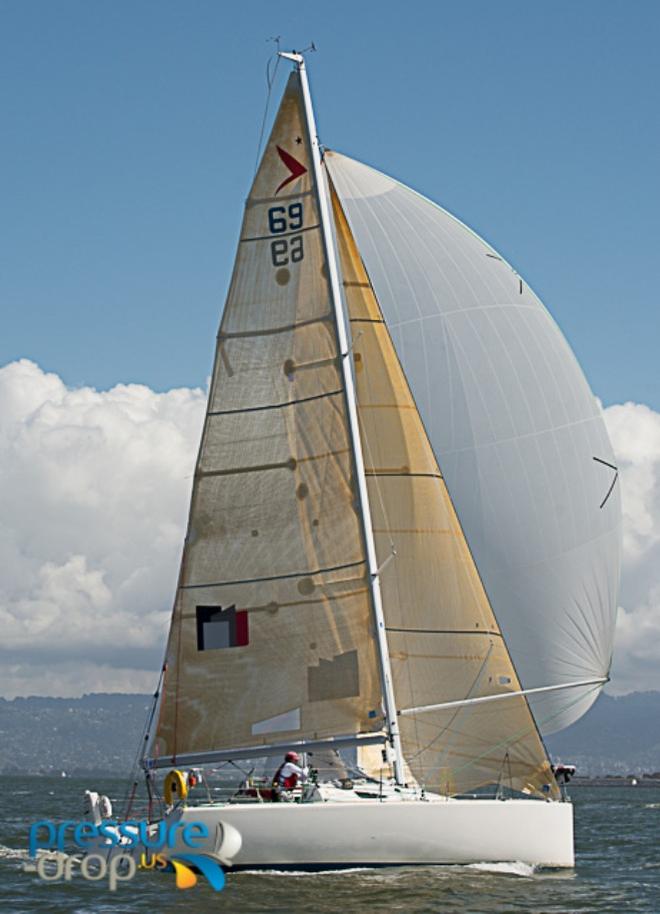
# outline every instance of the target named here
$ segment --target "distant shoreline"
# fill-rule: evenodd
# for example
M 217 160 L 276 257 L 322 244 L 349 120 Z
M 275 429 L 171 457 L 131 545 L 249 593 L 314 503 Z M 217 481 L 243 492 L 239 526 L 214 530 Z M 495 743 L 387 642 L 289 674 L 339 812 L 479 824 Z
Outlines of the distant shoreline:
M 644 778 L 638 775 L 625 775 L 627 776 L 605 777 L 574 777 L 569 784 L 569 790 L 572 785 L 583 787 L 611 787 L 615 786 L 628 787 L 653 787 L 660 788 L 660 778 Z
M 60 772 L 31 772 L 12 770 L 10 771 L 0 771 L 0 775 L 6 778 L 32 778 L 51 779 L 56 781 L 69 780 L 109 780 L 125 782 L 131 780 L 131 774 L 96 770 L 67 772 L 65 779 Z M 660 789 L 660 777 L 643 777 L 639 775 L 627 775 L 623 776 L 601 777 L 574 777 L 568 784 L 569 795 L 571 787 L 592 787 L 599 788 L 608 787 L 653 788 Z

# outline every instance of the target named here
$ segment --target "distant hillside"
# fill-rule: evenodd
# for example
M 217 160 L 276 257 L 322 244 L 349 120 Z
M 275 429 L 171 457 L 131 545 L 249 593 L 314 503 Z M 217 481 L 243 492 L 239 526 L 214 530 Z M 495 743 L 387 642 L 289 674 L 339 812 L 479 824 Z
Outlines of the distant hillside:
M 597 776 L 608 774 L 647 773 L 660 771 L 660 691 L 632 693 L 618 698 L 602 694 L 583 718 L 565 730 L 546 739 L 546 743 L 554 758 L 578 765 L 579 774 Z
M 91 694 L 79 699 L 67 699 L 34 697 L 0 700 L 0 773 L 58 774 L 63 770 L 70 774 L 113 774 L 121 776 L 129 773 L 139 745 L 152 696 L 137 694 Z M 643 692 L 615 698 L 602 694 L 591 710 L 578 722 L 563 732 L 549 737 L 547 743 L 554 759 L 576 764 L 581 775 L 601 776 L 607 774 L 649 773 L 660 771 L 660 692 Z
M 18 698 L 11 701 L 0 699 L 0 773 L 58 774 L 62 771 L 84 774 L 112 773 L 121 776 L 130 773 L 152 700 L 152 696 L 137 694 L 90 694 L 78 699 L 69 699 L 38 697 Z

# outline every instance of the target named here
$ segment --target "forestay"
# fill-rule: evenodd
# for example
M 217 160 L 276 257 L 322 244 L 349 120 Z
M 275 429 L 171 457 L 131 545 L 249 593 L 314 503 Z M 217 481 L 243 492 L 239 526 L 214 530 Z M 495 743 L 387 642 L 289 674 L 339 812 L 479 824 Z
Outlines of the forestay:
M 328 152 L 326 162 L 383 314 L 482 580 L 524 688 L 532 688 L 607 677 L 611 661 L 620 561 L 620 504 L 615 462 L 600 410 L 569 347 L 550 315 L 525 283 L 491 247 L 444 210 L 403 185 L 345 156 Z M 532 708 L 544 732 L 562 728 L 583 714 L 598 692 L 589 686 L 550 693 L 535 699 Z
M 246 206 L 235 268 L 220 329 L 206 420 L 195 474 L 190 517 L 167 652 L 167 664 L 156 737 L 149 754 L 158 764 L 197 754 L 380 731 L 383 725 L 380 676 L 375 648 L 337 342 L 319 226 L 319 215 L 298 74 L 291 75 Z
M 333 204 L 345 299 L 352 332 L 356 390 L 367 481 L 397 707 L 407 709 L 440 702 L 517 691 L 520 686 L 503 639 L 480 580 L 367 275 L 335 193 Z M 557 796 L 557 787 L 544 749 L 525 697 L 512 697 L 492 705 L 420 713 L 400 718 L 403 753 L 412 774 L 426 788 L 452 795 L 499 782 L 516 790 L 546 796 Z

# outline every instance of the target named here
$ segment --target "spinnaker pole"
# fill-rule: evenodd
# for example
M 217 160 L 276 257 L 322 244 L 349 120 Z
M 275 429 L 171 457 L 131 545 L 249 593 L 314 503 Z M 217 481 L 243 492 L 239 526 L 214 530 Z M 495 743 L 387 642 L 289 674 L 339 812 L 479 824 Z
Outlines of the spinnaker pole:
M 403 709 L 399 712 L 401 716 L 415 715 L 423 713 L 456 709 L 515 697 L 519 697 L 583 687 L 601 688 L 609 681 L 609 677 L 601 677 L 594 679 L 578 681 L 504 692 L 460 700 L 451 701 Z
M 333 231 L 321 164 L 321 156 L 305 63 L 302 54 L 279 52 L 279 56 L 294 62 L 299 72 L 312 157 L 324 250 L 327 263 L 331 297 L 337 333 L 349 428 L 349 435 L 357 485 L 359 511 L 366 554 L 370 594 L 374 616 L 387 728 L 394 756 L 394 777 L 398 784 L 404 784 L 404 766 L 382 601 L 378 566 L 371 517 L 357 411 L 356 393 L 350 362 L 350 350 L 340 287 L 338 263 Z

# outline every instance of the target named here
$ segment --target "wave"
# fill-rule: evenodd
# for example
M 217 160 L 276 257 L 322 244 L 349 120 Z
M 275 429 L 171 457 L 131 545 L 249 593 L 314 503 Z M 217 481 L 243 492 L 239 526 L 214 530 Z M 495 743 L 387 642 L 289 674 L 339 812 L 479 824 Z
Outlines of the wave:
M 12 848 L 4 845 L 0 845 L 0 860 L 18 860 L 23 861 L 27 864 L 34 864 L 34 858 L 30 857 L 29 852 L 27 848 Z M 69 855 L 61 851 L 47 848 L 37 848 L 37 856 L 46 856 L 54 859 L 61 857 L 66 859 Z
M 510 862 L 490 863 L 484 862 L 465 865 L 467 869 L 475 869 L 481 871 L 500 874 L 511 875 L 528 878 L 534 875 L 537 870 L 536 866 L 519 861 L 514 861 Z
M 313 877 L 321 875 L 329 876 L 327 875 L 338 876 L 363 872 L 370 872 L 374 868 L 366 867 L 348 867 L 346 868 L 321 870 L 300 870 L 254 869 L 241 870 L 231 875 L 237 876 L 246 875 L 256 876 L 301 877 Z
M 536 866 L 519 861 L 493 863 L 481 862 L 472 864 L 458 865 L 454 864 L 436 865 L 429 864 L 427 868 L 446 876 L 457 868 L 480 871 L 494 874 L 511 875 L 526 878 L 534 876 L 538 870 Z M 371 873 L 376 879 L 381 875 L 381 867 L 356 866 L 343 868 L 306 870 L 248 869 L 238 871 L 234 875 L 293 877 L 313 877 L 321 875 L 326 876 L 339 876 L 358 873 Z M 408 872 L 414 869 L 403 864 L 392 864 L 392 869 Z M 389 873 L 385 878 L 390 882 L 392 877 Z
M 8 859 L 27 860 L 29 856 L 27 849 L 11 848 L 4 845 L 0 845 L 0 859 Z

